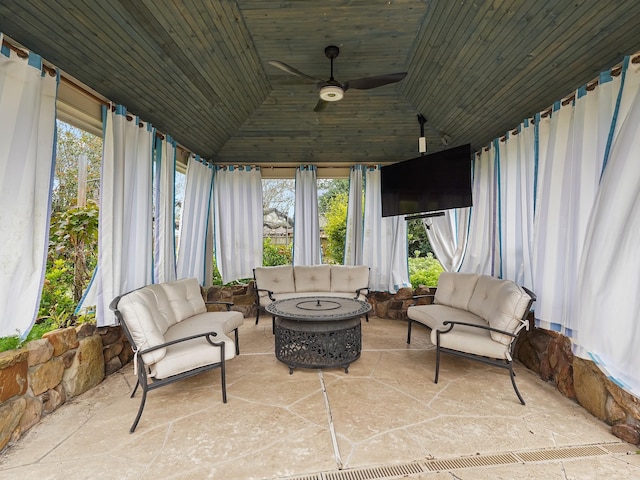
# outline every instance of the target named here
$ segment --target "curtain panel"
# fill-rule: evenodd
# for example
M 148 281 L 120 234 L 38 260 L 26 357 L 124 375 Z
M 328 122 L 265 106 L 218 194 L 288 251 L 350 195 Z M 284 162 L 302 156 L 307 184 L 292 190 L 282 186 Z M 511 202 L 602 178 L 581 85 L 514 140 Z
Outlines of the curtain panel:
M 98 326 L 112 325 L 116 323 L 115 317 L 109 309 L 110 302 L 118 295 L 151 283 L 153 270 L 152 255 L 152 202 L 151 193 L 152 149 L 155 132 L 149 124 L 141 123 L 137 117 L 128 117 L 125 106 L 117 105 L 114 109 L 103 107 L 104 137 L 100 192 L 100 207 L 98 249 L 98 262 L 92 285 L 95 289 L 96 318 Z M 92 296 L 86 296 L 84 305 L 89 305 L 88 300 Z
M 212 251 L 207 251 L 207 238 L 211 229 L 212 215 L 212 201 L 213 167 L 201 161 L 200 156 L 191 156 L 188 161 L 185 184 L 185 196 L 182 210 L 179 237 L 179 248 L 177 254 L 177 279 L 196 277 L 201 285 L 206 286 L 211 285 L 212 280 L 211 276 L 207 277 L 208 265 L 213 262 Z
M 620 77 L 621 89 L 613 111 L 613 133 L 610 137 L 609 148 L 605 147 L 606 163 L 588 222 L 578 271 L 576 320 L 575 351 L 580 357 L 592 359 L 608 376 L 613 381 L 634 395 L 640 398 L 640 324 L 637 319 L 640 300 L 640 251 L 638 247 L 640 228 L 640 164 L 639 160 L 640 144 L 640 64 L 630 64 L 627 57 Z M 611 96 L 606 94 L 605 107 L 609 109 Z
M 363 245 L 363 264 L 370 266 L 370 289 L 374 291 L 383 291 L 395 294 L 400 288 L 409 287 L 407 233 L 406 222 L 402 216 L 382 217 L 381 190 L 381 181 L 380 166 L 366 168 L 365 176 L 364 238 Z
M 345 238 L 344 265 L 363 265 L 363 197 L 364 175 L 364 165 L 355 165 L 350 168 L 349 185 L 349 192 L 347 212 L 346 237 Z
M 539 120 L 539 151 L 533 253 L 533 270 L 534 290 L 538 296 L 535 309 L 537 325 L 572 337 L 580 321 L 576 316 L 576 301 L 579 263 L 587 236 L 587 225 L 590 219 L 603 165 L 604 155 L 610 132 L 614 106 L 620 89 L 620 79 L 601 77 L 601 84 L 590 93 L 584 87 L 577 92 L 575 102 L 564 105 L 557 101 L 550 116 Z
M 320 233 L 318 211 L 317 178 L 317 168 L 313 165 L 302 165 L 296 169 L 295 178 L 294 230 L 293 247 L 293 265 L 316 265 L 322 263 L 321 254 Z
M 426 230 L 428 238 L 434 252 L 435 256 L 440 262 L 446 271 L 455 272 L 459 271 L 461 265 L 463 260 L 467 245 L 471 208 L 462 208 L 445 210 L 443 216 L 435 217 L 430 217 L 423 219 L 423 224 Z
M 215 230 L 215 247 L 216 263 L 224 283 L 253 277 L 253 268 L 262 265 L 263 249 L 263 209 L 261 172 L 258 167 L 244 166 L 229 166 L 216 168 L 214 183 Z
M 509 132 L 497 143 L 498 153 L 498 224 L 499 245 L 498 258 L 498 276 L 515 282 L 528 288 L 533 289 L 532 266 L 532 258 L 534 211 L 534 192 L 536 167 L 535 160 L 535 127 L 526 119 L 515 132 Z
M 154 231 L 154 283 L 170 282 L 177 279 L 176 268 L 175 214 L 175 177 L 176 155 L 176 144 L 169 135 L 163 139 L 157 138 L 154 153 L 154 210 L 155 214 Z
M 44 278 L 47 256 L 52 187 L 55 168 L 56 100 L 59 75 L 52 76 L 43 72 L 41 57 L 32 53 L 24 60 L 4 46 L 0 53 L 0 206 L 0 283 L 0 336 L 20 335 L 23 339 L 27 336 L 37 317 Z
M 474 162 L 472 194 L 473 202 L 470 219 L 467 246 L 459 272 L 493 275 L 496 270 L 497 224 L 498 193 L 496 171 L 497 155 L 498 149 L 495 141 L 491 148 L 482 149 Z

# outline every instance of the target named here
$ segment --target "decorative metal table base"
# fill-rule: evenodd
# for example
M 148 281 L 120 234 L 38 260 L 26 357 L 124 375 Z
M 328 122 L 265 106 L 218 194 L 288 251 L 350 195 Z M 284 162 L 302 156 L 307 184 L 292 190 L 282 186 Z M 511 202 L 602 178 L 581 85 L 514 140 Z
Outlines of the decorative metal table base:
M 289 374 L 293 373 L 295 367 L 318 368 L 341 367 L 347 374 L 349 365 L 360 357 L 361 351 L 361 328 L 360 317 L 343 320 L 333 320 L 321 322 L 304 322 L 275 318 L 275 353 L 277 359 L 289 366 Z

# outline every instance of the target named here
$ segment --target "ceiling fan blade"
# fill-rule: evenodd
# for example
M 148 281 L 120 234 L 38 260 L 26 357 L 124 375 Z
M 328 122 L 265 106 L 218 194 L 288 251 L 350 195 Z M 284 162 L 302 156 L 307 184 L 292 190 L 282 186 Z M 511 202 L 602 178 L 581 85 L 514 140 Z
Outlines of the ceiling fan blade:
M 345 91 L 349 88 L 356 89 L 370 89 L 398 82 L 404 79 L 408 72 L 399 72 L 401 73 L 396 73 L 357 79 L 346 82 L 343 86 Z
M 326 101 L 320 98 L 319 98 L 317 103 L 314 109 L 314 112 L 318 112 L 323 111 L 329 102 Z
M 296 69 L 282 62 L 275 60 L 269 60 L 267 63 L 281 70 L 299 77 L 310 81 L 317 84 L 320 83 L 324 83 L 324 81 L 320 79 L 313 77 L 303 73 Z

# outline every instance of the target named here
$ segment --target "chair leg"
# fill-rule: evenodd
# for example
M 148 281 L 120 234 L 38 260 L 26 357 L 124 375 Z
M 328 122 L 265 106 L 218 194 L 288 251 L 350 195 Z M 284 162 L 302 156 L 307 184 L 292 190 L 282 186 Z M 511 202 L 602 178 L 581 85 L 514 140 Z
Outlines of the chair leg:
M 134 433 L 135 430 L 140 419 L 145 405 L 147 393 L 147 389 L 143 387 L 143 392 L 141 401 L 138 412 L 132 425 L 130 429 L 130 433 Z
M 221 354 L 222 354 L 221 367 L 221 386 L 223 403 L 227 403 L 226 384 L 225 359 L 224 361 L 224 349 L 223 347 Z
M 275 316 L 272 316 L 272 334 L 276 335 L 275 334 Z
M 137 380 L 137 382 L 133 390 L 131 396 L 130 394 L 130 398 L 132 398 L 134 397 L 138 387 L 140 384 L 139 380 Z
M 512 362 L 508 362 L 511 382 L 516 394 L 518 397 L 522 405 L 526 405 L 526 404 L 524 400 L 519 391 L 515 382 L 515 374 L 513 370 Z
M 435 375 L 434 383 L 438 383 L 439 374 L 440 358 L 440 345 L 439 332 L 437 332 L 436 356 L 436 360 Z
M 256 309 L 257 311 L 255 325 L 258 325 L 260 314 L 260 308 L 262 308 L 258 305 Z
M 369 317 L 368 313 L 366 314 L 365 315 L 366 322 L 369 322 Z
M 240 354 L 239 345 L 238 328 L 236 328 L 235 331 L 235 349 L 236 355 L 238 355 Z
M 412 321 L 411 319 L 408 319 L 408 323 L 407 340 L 407 344 L 410 344 L 411 337 Z

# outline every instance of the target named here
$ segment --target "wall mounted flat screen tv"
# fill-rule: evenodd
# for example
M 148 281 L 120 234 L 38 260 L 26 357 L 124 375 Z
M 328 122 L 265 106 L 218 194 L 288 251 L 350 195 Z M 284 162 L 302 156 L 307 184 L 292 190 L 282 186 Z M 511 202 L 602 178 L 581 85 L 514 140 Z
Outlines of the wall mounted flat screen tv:
M 455 208 L 468 207 L 472 205 L 471 155 L 470 144 L 460 146 L 381 167 L 382 217 L 433 212 Z

